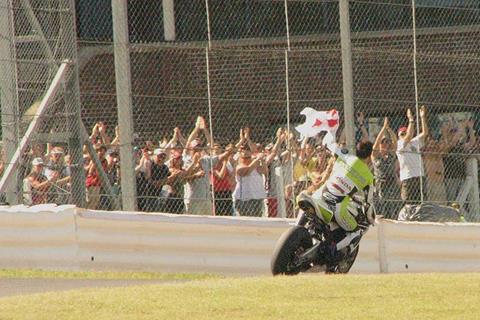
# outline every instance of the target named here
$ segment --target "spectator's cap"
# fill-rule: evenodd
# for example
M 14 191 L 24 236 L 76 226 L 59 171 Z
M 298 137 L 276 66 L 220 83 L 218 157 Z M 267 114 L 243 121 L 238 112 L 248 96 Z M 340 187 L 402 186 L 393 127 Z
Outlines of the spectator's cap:
M 166 152 L 161 148 L 158 148 L 154 150 L 154 155 L 159 156 L 157 155 L 162 155 L 166 156 Z
M 407 127 L 403 126 L 404 127 L 400 127 L 398 130 L 398 134 L 402 133 L 407 131 L 409 129 Z
M 51 150 L 51 154 L 62 154 L 64 153 L 62 149 L 58 148 L 54 148 Z
M 36 158 L 34 158 L 32 162 L 33 167 L 34 166 L 39 165 L 43 165 L 44 163 L 42 158 L 38 157 Z
M 182 157 L 182 153 L 178 150 L 173 150 L 171 154 L 173 159 L 177 159 Z

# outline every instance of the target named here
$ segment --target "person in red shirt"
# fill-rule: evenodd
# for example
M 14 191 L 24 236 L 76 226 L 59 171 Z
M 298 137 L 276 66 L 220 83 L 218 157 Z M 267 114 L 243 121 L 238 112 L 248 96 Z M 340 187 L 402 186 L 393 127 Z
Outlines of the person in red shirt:
M 86 181 L 87 195 L 87 209 L 97 209 L 100 201 L 101 187 L 102 186 L 101 179 L 98 172 L 94 162 L 90 161 L 86 167 L 87 173 Z M 108 167 L 107 161 L 105 157 L 107 149 L 104 145 L 96 146 L 97 155 L 101 161 L 104 171 L 107 171 Z
M 233 205 L 232 194 L 235 184 L 234 169 L 230 162 L 232 155 L 230 152 L 230 155 L 222 161 L 220 161 L 215 165 L 211 175 L 211 181 L 214 191 L 214 197 L 215 215 L 233 215 Z M 223 151 L 219 144 L 214 144 L 213 151 L 215 155 L 220 155 Z M 228 146 L 226 150 L 234 148 L 232 146 Z

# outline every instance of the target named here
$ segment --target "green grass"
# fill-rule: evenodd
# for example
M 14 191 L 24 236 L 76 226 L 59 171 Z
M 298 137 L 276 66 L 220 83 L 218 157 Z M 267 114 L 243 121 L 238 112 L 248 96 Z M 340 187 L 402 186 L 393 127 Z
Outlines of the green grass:
M 44 278 L 67 279 L 104 279 L 139 280 L 199 280 L 217 278 L 221 277 L 217 275 L 200 273 L 170 273 L 148 272 L 114 272 L 110 271 L 106 272 L 98 271 L 87 272 L 67 271 L 51 271 L 39 270 L 17 269 L 0 269 L 0 278 L 12 278 L 23 279 Z
M 291 320 L 328 319 L 480 319 L 480 274 L 426 274 L 406 275 L 358 275 L 336 276 L 312 275 L 289 277 L 230 278 L 121 288 L 91 289 L 13 297 L 0 299 L 0 319 L 206 319 L 287 319 Z

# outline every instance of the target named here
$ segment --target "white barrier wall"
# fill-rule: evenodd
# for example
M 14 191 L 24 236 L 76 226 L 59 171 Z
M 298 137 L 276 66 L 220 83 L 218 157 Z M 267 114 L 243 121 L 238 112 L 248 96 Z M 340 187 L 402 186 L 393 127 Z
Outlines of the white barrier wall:
M 74 206 L 64 206 L 44 205 L 27 208 L 22 206 L 0 207 L 0 267 L 5 268 L 73 268 L 77 266 L 76 258 L 77 246 L 74 216 L 76 210 Z
M 29 268 L 99 270 L 138 270 L 184 272 L 210 272 L 256 274 L 269 274 L 270 258 L 277 240 L 293 221 L 285 219 L 274 219 L 196 216 L 89 211 L 68 206 L 38 206 L 30 208 L 18 206 L 0 209 L 0 268 Z M 480 271 L 480 224 L 457 224 L 407 223 L 388 221 L 381 221 L 371 228 L 360 244 L 360 254 L 351 272 L 355 273 Z
M 122 268 L 162 271 L 248 273 L 255 274 L 268 272 L 270 256 L 276 241 L 289 224 L 286 220 L 269 221 L 271 220 L 225 217 L 208 217 L 175 215 L 123 214 L 106 212 L 98 213 L 84 211 L 76 215 L 77 227 L 77 235 L 79 250 L 78 257 L 81 268 L 99 268 L 103 269 Z
M 435 223 L 404 223 L 392 221 L 384 221 L 382 227 L 384 232 L 382 249 L 385 256 L 383 271 L 387 273 L 398 272 L 471 272 L 480 271 L 480 224 L 473 224 L 467 223 L 459 224 L 449 223 L 445 224 Z

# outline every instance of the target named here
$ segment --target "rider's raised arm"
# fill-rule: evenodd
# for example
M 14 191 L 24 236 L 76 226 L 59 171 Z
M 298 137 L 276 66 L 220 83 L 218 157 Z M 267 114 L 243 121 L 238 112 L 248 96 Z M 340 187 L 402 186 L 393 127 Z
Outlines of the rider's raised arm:
M 336 156 L 342 158 L 349 154 L 349 153 L 348 149 L 334 141 L 334 137 L 329 133 L 328 132 L 323 141 L 324 144 L 327 148 L 329 150 Z

